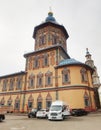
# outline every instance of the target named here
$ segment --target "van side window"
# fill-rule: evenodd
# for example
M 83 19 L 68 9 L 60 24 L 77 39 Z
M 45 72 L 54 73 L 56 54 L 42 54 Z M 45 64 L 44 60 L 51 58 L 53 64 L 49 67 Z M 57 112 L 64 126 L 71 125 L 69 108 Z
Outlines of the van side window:
M 65 105 L 63 105 L 62 111 L 66 110 L 67 106 Z

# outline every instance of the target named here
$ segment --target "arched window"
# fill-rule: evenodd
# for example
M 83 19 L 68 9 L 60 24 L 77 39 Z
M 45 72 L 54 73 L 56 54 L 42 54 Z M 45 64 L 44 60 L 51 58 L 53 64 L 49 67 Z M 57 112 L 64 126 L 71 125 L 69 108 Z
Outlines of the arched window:
M 69 79 L 68 74 L 69 73 L 65 74 L 64 73 L 64 78 L 65 82 L 68 82 Z
M 14 79 L 10 79 L 10 83 L 9 90 L 13 90 L 14 88 Z
M 50 75 L 47 79 L 47 82 L 50 86 L 51 82 L 51 78 Z
M 84 101 L 85 107 L 90 107 L 90 103 L 88 94 L 89 93 L 85 92 L 84 97 Z
M 8 80 L 4 80 L 3 82 L 3 86 L 2 90 L 5 91 L 7 90 L 7 86 Z
M 45 54 L 43 58 L 44 58 L 43 66 L 48 66 L 49 64 L 49 58 L 48 54 Z
M 20 107 L 20 100 L 17 100 L 15 103 L 15 109 L 18 109 L 19 111 Z
M 14 109 L 19 111 L 20 109 L 20 100 L 18 96 L 17 96 L 15 100 L 15 105 Z
M 38 61 L 39 57 L 37 56 L 35 56 L 34 61 L 33 68 L 38 68 L 39 66 L 39 59 Z
M 46 56 L 44 60 L 44 65 L 47 65 L 48 63 L 48 58 Z
M 40 72 L 37 76 L 37 87 L 43 87 L 43 74 Z
M 35 68 L 39 67 L 38 66 L 38 59 L 35 59 Z
M 5 105 L 5 98 L 3 97 L 0 102 L 0 105 Z
M 35 84 L 34 81 L 35 83 L 35 77 L 32 73 L 29 77 L 29 88 L 33 88 Z
M 43 85 L 42 84 L 42 79 L 43 78 L 39 77 L 39 86 Z
M 87 82 L 88 81 L 87 76 L 87 72 L 85 68 L 83 68 L 80 70 L 81 76 L 81 81 L 83 82 Z
M 52 97 L 51 97 L 50 93 L 48 93 L 46 99 L 46 108 L 49 109 L 51 105 L 52 101 Z
M 51 86 L 52 86 L 52 72 L 48 71 L 45 75 L 45 85 L 46 87 Z
M 32 109 L 33 106 L 33 102 L 32 101 L 28 101 L 28 109 Z
M 57 37 L 58 36 L 54 35 L 52 37 L 52 42 L 53 46 L 55 44 L 57 44 Z
M 22 88 L 22 78 L 18 78 L 17 80 L 17 84 L 16 88 L 17 90 L 21 90 Z
M 32 109 L 33 107 L 33 99 L 34 101 L 32 94 L 31 94 L 28 99 L 28 109 Z
M 39 46 L 41 46 L 45 44 L 46 40 L 46 36 L 45 35 L 41 35 L 39 38 Z
M 70 70 L 69 70 L 66 68 L 65 67 L 62 71 L 62 82 L 63 84 L 67 84 L 70 83 Z
M 12 100 L 10 96 L 7 102 L 7 105 L 10 106 L 12 105 Z
M 42 103 L 43 99 L 40 93 L 37 99 L 37 108 L 38 110 L 42 109 Z

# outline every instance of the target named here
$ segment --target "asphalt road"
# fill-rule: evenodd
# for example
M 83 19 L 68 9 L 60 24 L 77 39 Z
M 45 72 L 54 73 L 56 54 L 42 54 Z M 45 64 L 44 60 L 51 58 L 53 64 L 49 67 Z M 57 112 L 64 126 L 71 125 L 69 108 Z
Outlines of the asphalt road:
M 20 116 L 14 115 L 6 115 L 6 120 L 2 122 L 0 122 L 0 130 L 101 130 L 101 112 L 97 113 L 89 114 L 87 116 L 75 117 L 70 116 L 69 118 L 63 121 L 49 121 L 46 119 L 40 119 L 34 118 L 30 119 L 25 115 L 18 115 Z M 18 129 L 12 129 L 14 128 L 20 128 Z

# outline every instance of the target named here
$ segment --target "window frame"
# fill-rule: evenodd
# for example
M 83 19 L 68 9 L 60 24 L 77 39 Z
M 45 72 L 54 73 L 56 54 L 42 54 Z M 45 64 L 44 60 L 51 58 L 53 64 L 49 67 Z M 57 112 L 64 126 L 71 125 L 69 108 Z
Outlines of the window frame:
M 86 83 L 88 82 L 87 70 L 85 68 L 81 68 L 80 72 L 81 74 L 81 82 Z
M 52 78 L 53 73 L 49 71 L 45 74 L 45 86 L 47 87 L 52 86 L 53 83 Z M 49 80 L 50 78 L 50 82 Z
M 68 84 L 70 83 L 70 70 L 68 68 L 64 68 L 62 71 L 62 84 L 65 84 L 63 85 Z M 66 77 L 67 75 L 67 79 Z

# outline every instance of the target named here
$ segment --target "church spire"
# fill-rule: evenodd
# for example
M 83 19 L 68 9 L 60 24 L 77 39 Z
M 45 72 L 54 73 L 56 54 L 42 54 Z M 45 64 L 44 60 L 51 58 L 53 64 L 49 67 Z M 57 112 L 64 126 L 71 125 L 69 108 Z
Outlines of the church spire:
M 89 52 L 88 48 L 86 48 L 86 56 L 85 54 L 86 60 L 91 60 L 91 54 Z
M 85 63 L 91 67 L 93 68 L 94 66 L 94 62 L 91 57 L 92 56 L 89 52 L 88 48 L 86 48 L 86 56 L 85 54 L 86 59 Z

